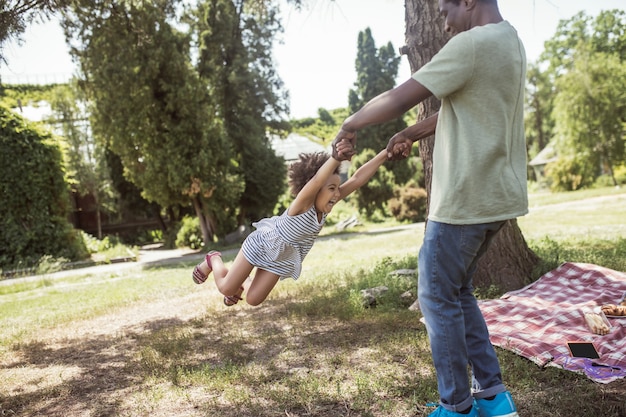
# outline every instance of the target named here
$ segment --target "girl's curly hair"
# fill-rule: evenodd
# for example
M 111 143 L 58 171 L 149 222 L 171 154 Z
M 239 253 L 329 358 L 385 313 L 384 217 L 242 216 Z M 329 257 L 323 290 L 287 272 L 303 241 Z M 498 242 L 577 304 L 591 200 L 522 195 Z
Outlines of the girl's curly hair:
M 288 170 L 289 180 L 289 184 L 291 192 L 294 197 L 299 193 L 308 181 L 310 181 L 322 165 L 327 161 L 330 156 L 327 152 L 317 152 L 315 153 L 303 153 L 299 155 L 299 160 L 291 164 Z M 334 174 L 339 174 L 339 167 L 335 170 Z

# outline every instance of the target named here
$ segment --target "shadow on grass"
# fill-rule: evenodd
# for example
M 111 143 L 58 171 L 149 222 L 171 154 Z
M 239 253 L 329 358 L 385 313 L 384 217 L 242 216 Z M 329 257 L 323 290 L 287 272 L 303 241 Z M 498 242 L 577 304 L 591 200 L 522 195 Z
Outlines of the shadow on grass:
M 312 303 L 280 299 L 270 301 L 258 308 L 209 310 L 207 316 L 184 321 L 176 319 L 154 320 L 121 329 L 114 335 L 70 338 L 56 341 L 35 341 L 13 346 L 13 361 L 1 366 L 3 372 L 14 371 L 21 380 L 20 386 L 12 385 L 10 395 L 0 393 L 0 411 L 17 415 L 65 416 L 78 415 L 148 415 L 150 409 L 159 409 L 163 415 L 275 416 L 277 408 L 299 415 L 326 416 L 345 416 L 348 410 L 362 411 L 376 406 L 368 378 L 380 373 L 377 389 L 393 392 L 392 400 L 399 406 L 407 407 L 407 399 L 424 389 L 430 394 L 434 392 L 435 381 L 432 375 L 425 379 L 429 381 L 420 388 L 415 375 L 376 370 L 378 360 L 405 367 L 409 353 L 415 347 L 407 346 L 400 349 L 387 341 L 389 335 L 399 338 L 410 338 L 416 331 L 423 332 L 416 318 L 412 325 L 392 314 L 385 314 L 381 317 L 371 314 L 346 320 L 332 317 L 332 311 L 320 310 Z M 357 393 L 345 393 L 346 399 L 326 388 L 312 389 L 311 381 L 336 387 L 356 377 L 364 379 Z M 138 400 L 155 385 L 166 386 L 173 392 L 184 392 L 183 398 L 174 393 L 175 400 L 148 399 Z M 429 353 L 423 349 L 423 360 L 429 360 Z M 384 345 L 389 344 L 391 350 L 385 351 Z
M 124 392 L 142 383 L 143 375 L 134 372 L 131 366 L 136 349 L 136 341 L 143 333 L 162 328 L 169 328 L 184 325 L 183 321 L 176 319 L 148 321 L 142 328 L 115 336 L 99 336 L 59 340 L 51 344 L 44 341 L 35 341 L 13 346 L 15 361 L 1 365 L 2 370 L 13 370 L 17 373 L 27 369 L 28 380 L 23 380 L 21 386 L 13 388 L 14 395 L 0 394 L 0 410 L 2 414 L 55 416 L 76 415 L 117 415 L 122 414 L 119 409 Z M 50 375 L 52 371 L 61 375 Z M 50 384 L 49 380 L 58 380 Z M 63 374 L 71 375 L 65 378 Z
M 390 305 L 368 310 L 353 308 L 346 300 L 347 289 L 333 289 L 329 295 L 306 300 L 302 296 L 273 298 L 257 308 L 244 307 L 208 309 L 205 315 L 187 320 L 171 319 L 150 320 L 124 328 L 112 335 L 69 338 L 51 342 L 37 341 L 14 346 L 13 362 L 2 364 L 2 371 L 25 372 L 20 386 L 13 385 L 11 395 L 0 394 L 0 409 L 5 415 L 70 416 L 164 415 L 233 417 L 237 416 L 264 417 L 305 415 L 314 417 L 375 416 L 416 417 L 429 413 L 422 404 L 437 400 L 436 383 L 424 327 L 419 322 L 419 315 Z M 516 355 L 499 349 L 505 380 L 516 398 L 521 415 L 553 416 L 596 415 L 619 417 L 626 415 L 624 381 L 606 385 L 594 384 L 582 376 L 557 369 L 543 369 Z M 152 397 L 155 387 L 162 391 Z

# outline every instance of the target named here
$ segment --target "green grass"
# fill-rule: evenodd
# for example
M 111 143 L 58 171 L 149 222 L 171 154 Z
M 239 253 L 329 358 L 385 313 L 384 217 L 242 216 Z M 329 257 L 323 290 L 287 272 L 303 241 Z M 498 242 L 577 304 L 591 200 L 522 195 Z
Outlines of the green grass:
M 426 333 L 418 314 L 407 309 L 415 294 L 415 277 L 390 277 L 391 270 L 415 267 L 417 252 L 423 237 L 423 224 L 388 233 L 375 232 L 388 224 L 364 225 L 348 234 L 327 233 L 318 240 L 307 258 L 299 281 L 283 280 L 261 306 L 224 307 L 214 285 L 195 286 L 189 274 L 198 257 L 175 265 L 144 269 L 138 267 L 102 274 L 86 273 L 60 278 L 43 277 L 28 281 L 3 282 L 0 286 L 0 380 L 0 411 L 5 414 L 55 416 L 68 415 L 273 417 L 278 416 L 386 416 L 403 417 L 428 415 L 424 403 L 437 400 L 437 386 Z M 589 262 L 626 272 L 626 240 L 621 219 L 626 219 L 626 203 L 609 204 L 588 200 L 595 194 L 531 196 L 533 211 L 518 221 L 531 247 L 542 259 L 544 272 L 564 261 Z M 515 354 L 498 349 L 506 382 L 514 395 L 523 416 L 626 415 L 624 381 L 606 385 L 596 384 L 579 375 L 553 368 L 542 369 Z M 375 308 L 362 308 L 359 290 L 384 284 L 390 289 Z M 235 251 L 227 251 L 224 259 L 232 261 Z M 400 296 L 408 291 L 414 295 L 406 299 Z
M 567 202 L 577 201 L 585 199 L 615 195 L 626 195 L 626 187 L 610 187 L 608 188 L 602 188 L 586 189 L 569 192 L 554 193 L 547 191 L 532 193 L 529 196 L 529 206 L 531 207 L 543 206 Z

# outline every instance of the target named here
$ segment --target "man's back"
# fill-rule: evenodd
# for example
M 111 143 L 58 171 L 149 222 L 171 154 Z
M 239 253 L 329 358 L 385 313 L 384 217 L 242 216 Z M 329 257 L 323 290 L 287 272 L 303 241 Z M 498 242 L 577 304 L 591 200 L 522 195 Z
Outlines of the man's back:
M 515 30 L 508 22 L 476 27 L 456 36 L 426 65 L 412 76 L 442 101 L 436 132 L 436 138 L 433 156 L 433 181 L 431 195 L 430 219 L 451 224 L 474 224 L 514 218 L 527 213 L 526 175 L 526 153 L 523 124 L 523 109 L 526 62 L 524 50 Z

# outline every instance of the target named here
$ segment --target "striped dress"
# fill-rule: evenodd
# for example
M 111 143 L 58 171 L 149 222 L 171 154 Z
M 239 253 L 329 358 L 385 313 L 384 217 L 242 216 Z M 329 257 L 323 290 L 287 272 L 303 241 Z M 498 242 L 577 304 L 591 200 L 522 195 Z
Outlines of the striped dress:
M 281 279 L 288 278 L 298 279 L 301 273 L 302 263 L 320 232 L 326 220 L 326 213 L 324 213 L 321 222 L 318 222 L 316 209 L 313 205 L 308 211 L 295 216 L 289 216 L 286 211 L 281 215 L 263 219 L 252 224 L 257 229 L 249 235 L 244 242 L 241 249 L 245 257 L 253 266 L 279 275 Z

